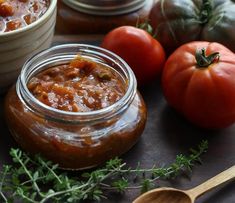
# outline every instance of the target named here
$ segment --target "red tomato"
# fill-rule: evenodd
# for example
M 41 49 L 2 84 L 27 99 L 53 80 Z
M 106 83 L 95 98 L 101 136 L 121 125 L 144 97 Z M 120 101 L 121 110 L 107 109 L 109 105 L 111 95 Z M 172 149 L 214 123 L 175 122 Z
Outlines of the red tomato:
M 129 26 L 123 26 L 115 29 L 108 33 L 105 37 L 101 45 L 102 47 L 107 49 L 115 53 L 125 60 L 132 69 L 136 76 L 139 85 L 144 84 L 152 80 L 156 76 L 160 74 L 164 65 L 165 61 L 165 54 L 164 50 L 159 42 L 153 38 L 150 34 L 143 30 L 135 27 Z
M 235 122 L 235 54 L 222 45 L 217 43 L 201 42 L 197 41 L 186 44 L 178 48 L 168 59 L 163 70 L 162 79 L 163 92 L 168 103 L 193 123 L 201 127 L 214 129 L 227 127 Z M 201 49 L 205 48 L 205 56 L 203 56 Z M 194 57 L 197 50 L 197 58 Z

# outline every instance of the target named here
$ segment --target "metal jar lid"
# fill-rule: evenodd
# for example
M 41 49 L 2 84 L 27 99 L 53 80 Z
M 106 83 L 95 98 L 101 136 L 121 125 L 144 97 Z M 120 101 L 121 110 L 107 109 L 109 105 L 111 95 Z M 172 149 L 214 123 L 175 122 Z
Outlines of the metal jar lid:
M 70 7 L 78 11 L 89 14 L 95 15 L 108 16 L 124 14 L 132 12 L 137 10 L 144 6 L 146 0 L 63 0 L 64 3 Z

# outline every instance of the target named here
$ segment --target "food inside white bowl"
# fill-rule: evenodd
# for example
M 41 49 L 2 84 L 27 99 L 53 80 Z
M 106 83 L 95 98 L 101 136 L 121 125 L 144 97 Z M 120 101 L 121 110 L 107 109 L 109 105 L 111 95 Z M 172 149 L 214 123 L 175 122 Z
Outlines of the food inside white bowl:
M 0 93 L 5 92 L 11 84 L 15 82 L 23 65 L 28 58 L 42 50 L 50 47 L 54 33 L 54 29 L 56 21 L 56 10 L 57 0 L 0 0 Z

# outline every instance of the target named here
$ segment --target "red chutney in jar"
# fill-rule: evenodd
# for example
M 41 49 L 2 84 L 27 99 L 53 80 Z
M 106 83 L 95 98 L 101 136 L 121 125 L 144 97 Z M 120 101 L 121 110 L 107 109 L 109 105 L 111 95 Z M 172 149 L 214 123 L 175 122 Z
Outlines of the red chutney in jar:
M 26 26 L 32 23 L 42 16 L 45 13 L 49 6 L 49 0 L 0 0 L 0 33 L 3 32 L 7 32 L 15 30 Z
M 34 75 L 28 80 L 27 85 L 28 89 L 39 102 L 36 107 L 29 105 L 34 102 L 29 98 L 26 99 L 19 78 L 16 87 L 11 88 L 6 97 L 5 104 L 5 117 L 11 133 L 17 142 L 24 150 L 33 154 L 39 153 L 46 158 L 58 164 L 61 168 L 72 169 L 82 169 L 94 167 L 110 159 L 121 155 L 129 150 L 137 141 L 144 129 L 146 121 L 146 109 L 145 104 L 140 94 L 136 91 L 135 86 L 129 84 L 128 78 L 123 78 L 119 72 L 113 70 L 110 66 L 78 57 L 70 63 L 63 65 L 56 65 L 45 70 L 40 71 Z M 45 108 L 41 105 L 42 103 L 62 112 L 66 113 L 65 117 L 50 111 L 45 113 Z M 115 105 L 128 94 L 128 102 L 122 108 Z M 104 113 L 98 111 L 104 109 L 109 105 L 114 105 L 108 112 Z M 77 112 L 81 113 L 79 118 L 67 114 Z M 128 93 L 127 89 L 130 86 L 134 88 Z M 91 112 L 89 119 L 85 114 Z
M 28 87 L 31 93 L 40 101 L 47 105 L 60 110 L 76 112 L 84 112 L 102 109 L 109 106 L 119 100 L 125 93 L 126 88 L 122 77 L 115 71 L 104 65 L 98 64 L 78 56 L 68 64 L 57 66 L 44 71 L 38 74 L 31 79 L 28 84 Z

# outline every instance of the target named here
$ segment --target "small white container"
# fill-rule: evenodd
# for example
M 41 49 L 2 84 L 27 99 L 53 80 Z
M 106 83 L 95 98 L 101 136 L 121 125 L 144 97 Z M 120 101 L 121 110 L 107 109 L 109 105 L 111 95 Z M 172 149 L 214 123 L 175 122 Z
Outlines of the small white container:
M 10 32 L 0 33 L 0 93 L 4 93 L 8 88 L 12 84 L 16 81 L 17 76 L 18 76 L 25 61 L 33 55 L 44 49 L 49 48 L 52 42 L 56 20 L 56 10 L 57 0 L 50 0 L 50 4 L 48 10 L 37 20 L 31 24 L 19 29 Z

